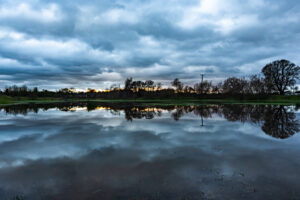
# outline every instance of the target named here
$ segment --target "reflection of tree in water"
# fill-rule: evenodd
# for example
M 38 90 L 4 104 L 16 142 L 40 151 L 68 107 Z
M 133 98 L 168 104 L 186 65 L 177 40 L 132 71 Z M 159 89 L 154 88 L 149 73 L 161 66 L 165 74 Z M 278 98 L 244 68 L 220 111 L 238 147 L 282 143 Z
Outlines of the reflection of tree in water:
M 30 112 L 38 113 L 39 112 L 39 108 L 37 107 L 30 107 L 22 105 L 17 105 L 13 106 L 9 106 L 1 108 L 0 109 L 0 110 L 4 110 L 6 112 L 4 113 L 16 115 L 20 114 L 22 115 L 26 115 Z M 48 109 L 44 109 L 42 110 L 46 110 Z
M 223 107 L 223 114 L 226 119 L 230 121 L 239 121 L 244 122 L 248 121 L 252 122 L 256 124 L 262 124 L 262 130 L 267 134 L 273 137 L 283 139 L 287 138 L 293 135 L 299 131 L 299 124 L 297 119 L 296 121 L 296 116 L 294 112 L 290 111 L 288 107 L 281 105 L 227 105 Z
M 219 110 L 215 108 L 219 108 L 215 106 L 196 106 L 194 110 L 193 110 L 195 115 L 199 116 L 203 118 L 211 118 L 213 113 L 217 113 L 218 111 Z
M 250 122 L 261 125 L 264 132 L 270 136 L 283 139 L 293 135 L 299 131 L 299 124 L 295 114 L 290 107 L 275 105 L 213 105 L 189 106 L 176 106 L 172 105 L 150 106 L 138 104 L 118 103 L 99 103 L 93 102 L 83 103 L 85 102 L 77 103 L 67 103 L 52 104 L 33 104 L 9 106 L 1 108 L 0 109 L 9 114 L 21 114 L 25 115 L 29 112 L 33 112 L 37 113 L 39 109 L 46 110 L 54 108 L 64 111 L 74 111 L 76 107 L 85 107 L 89 111 L 100 109 L 105 109 L 110 110 L 111 114 L 120 115 L 120 111 L 124 111 L 125 117 L 128 121 L 132 121 L 134 119 L 152 119 L 161 116 L 163 110 L 168 111 L 174 120 L 180 120 L 181 117 L 188 113 L 192 113 L 197 116 L 201 117 L 201 125 L 203 125 L 203 119 L 212 118 L 214 114 L 221 116 L 230 121 Z M 299 105 L 294 108 L 299 109 Z
M 225 105 L 227 106 L 223 106 L 223 108 L 222 113 L 225 118 L 229 121 L 239 121 L 244 122 L 248 120 L 249 118 L 249 111 L 250 111 L 248 106 L 236 105 Z
M 204 106 L 180 106 L 168 107 L 169 112 L 171 109 L 171 115 L 173 119 L 177 121 L 187 113 L 193 113 L 196 115 L 201 117 L 203 127 L 203 119 L 212 118 L 212 115 L 215 114 L 222 116 L 229 121 L 239 121 L 244 123 L 248 121 L 257 124 L 262 124 L 262 130 L 267 134 L 273 137 L 283 139 L 293 135 L 299 131 L 299 125 L 298 121 L 294 112 L 288 110 L 288 107 L 283 106 L 263 105 L 211 105 L 207 106 L 203 105 Z M 139 119 L 143 118 L 147 119 L 151 119 L 156 116 L 160 116 L 155 109 L 151 111 L 146 111 L 140 108 L 136 107 L 137 108 L 129 108 L 125 109 L 125 115 L 126 119 L 131 121 L 135 118 Z
M 243 122 L 250 121 L 254 123 L 259 123 L 264 120 L 264 116 L 263 114 L 265 111 L 266 107 L 263 105 L 224 105 L 222 106 L 222 110 L 221 112 L 224 117 L 225 118 L 229 121 L 239 121 Z
M 146 109 L 132 108 L 125 108 L 124 110 L 125 112 L 125 116 L 126 120 L 131 121 L 134 119 L 132 118 L 141 119 L 143 118 L 148 119 L 152 119 L 156 116 L 160 116 L 162 112 L 154 110 L 154 108 L 152 109 Z
M 268 106 L 265 112 L 264 113 L 264 123 L 262 127 L 262 130 L 267 134 L 272 136 L 273 137 L 284 139 L 289 137 L 293 135 L 297 132 L 299 131 L 299 124 L 294 113 L 290 111 L 285 107 L 281 105 L 279 106 Z
M 184 107 L 179 107 L 174 110 L 176 111 L 171 113 L 173 114 L 171 114 L 173 119 L 177 121 L 186 113 L 184 109 Z
M 193 113 L 196 115 L 201 117 L 202 118 L 210 118 L 212 117 L 212 113 L 214 113 L 216 112 L 215 108 L 217 108 L 214 106 L 176 106 L 178 107 L 174 107 L 174 108 L 171 115 L 173 119 L 177 121 L 186 114 L 189 113 Z
M 63 103 L 54 103 L 36 104 L 32 103 L 28 104 L 20 104 L 9 106 L 0 107 L 0 111 L 3 110 L 8 114 L 19 115 L 17 114 L 26 115 L 30 112 L 38 113 L 40 111 L 38 110 L 46 111 L 50 109 L 57 109 L 61 111 L 74 111 L 72 110 L 76 107 L 83 107 L 87 104 L 83 103 L 70 103 L 67 102 Z

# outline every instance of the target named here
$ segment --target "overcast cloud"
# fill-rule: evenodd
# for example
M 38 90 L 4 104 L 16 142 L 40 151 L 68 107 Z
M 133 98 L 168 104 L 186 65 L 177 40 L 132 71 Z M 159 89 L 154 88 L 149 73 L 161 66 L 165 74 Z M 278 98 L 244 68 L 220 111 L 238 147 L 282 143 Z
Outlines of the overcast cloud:
M 122 83 L 126 77 L 133 77 L 137 79 L 151 79 L 162 82 L 169 82 L 176 77 L 181 79 L 186 83 L 192 83 L 200 79 L 200 73 L 206 74 L 206 78 L 215 81 L 230 76 L 245 76 L 258 73 L 265 64 L 277 59 L 285 58 L 299 65 L 300 61 L 299 53 L 300 47 L 300 2 L 293 0 L 192 0 L 188 1 L 172 0 L 167 1 L 155 0 L 109 0 L 95 1 L 89 0 L 81 1 L 77 0 L 69 1 L 58 0 L 52 1 L 30 0 L 26 1 L 10 0 L 0 0 L 0 88 L 16 83 L 50 89 L 57 89 L 63 87 L 74 87 L 84 89 L 88 87 L 99 88 L 109 87 L 112 83 Z

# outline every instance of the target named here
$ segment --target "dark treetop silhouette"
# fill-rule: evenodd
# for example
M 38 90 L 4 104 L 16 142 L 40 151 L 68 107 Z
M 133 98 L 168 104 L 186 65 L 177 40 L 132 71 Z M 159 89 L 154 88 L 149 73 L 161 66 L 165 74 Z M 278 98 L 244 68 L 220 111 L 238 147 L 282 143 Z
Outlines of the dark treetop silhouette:
M 285 60 L 278 60 L 266 65 L 262 70 L 262 71 L 265 76 L 265 81 L 268 86 L 273 90 L 277 92 L 282 95 L 284 95 L 289 86 L 290 87 L 291 87 L 295 85 L 297 79 L 299 79 L 300 75 L 300 67 L 289 61 Z
M 110 90 L 99 92 L 97 90 L 90 88 L 85 92 L 75 92 L 75 88 L 64 88 L 55 92 L 46 90 L 39 91 L 37 87 L 30 89 L 26 86 L 15 86 L 7 87 L 4 91 L 0 91 L 0 93 L 8 96 L 27 97 L 35 98 L 40 97 L 76 98 L 105 98 L 109 99 L 144 98 L 179 98 L 183 97 L 204 98 L 225 98 L 229 97 L 246 98 L 264 98 L 274 94 L 284 95 L 289 91 L 297 92 L 298 88 L 294 86 L 299 78 L 300 71 L 300 67 L 299 67 L 287 60 L 278 60 L 266 65 L 262 70 L 263 78 L 259 75 L 254 75 L 247 79 L 245 78 L 230 77 L 223 81 L 216 84 L 206 80 L 196 84 L 193 86 L 184 85 L 177 77 L 170 83 L 174 88 L 163 87 L 161 83 L 155 83 L 151 80 L 141 81 L 135 81 L 131 78 L 125 79 L 124 88 L 113 85 Z

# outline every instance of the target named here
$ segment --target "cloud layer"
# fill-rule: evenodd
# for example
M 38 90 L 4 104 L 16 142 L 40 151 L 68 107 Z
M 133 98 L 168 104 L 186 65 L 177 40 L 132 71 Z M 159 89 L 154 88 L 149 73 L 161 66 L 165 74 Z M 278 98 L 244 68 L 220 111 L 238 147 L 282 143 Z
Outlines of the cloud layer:
M 212 79 L 223 78 L 231 75 L 242 76 L 259 72 L 264 65 L 276 59 L 285 58 L 299 65 L 300 61 L 299 52 L 300 34 L 299 11 L 300 3 L 292 0 L 283 1 L 275 0 L 249 0 L 245 1 L 233 0 L 224 1 L 218 0 L 194 0 L 187 2 L 177 0 L 163 1 L 154 0 L 150 1 L 132 0 L 78 1 L 42 1 L 38 0 L 20 1 L 0 1 L 0 88 L 13 83 L 26 84 L 43 88 L 53 89 L 72 86 L 83 89 L 89 87 L 104 88 L 113 83 L 121 83 L 125 78 L 130 76 L 140 79 L 151 79 L 167 82 L 175 77 L 179 77 L 188 83 L 197 82 L 200 73 L 205 73 L 207 78 Z

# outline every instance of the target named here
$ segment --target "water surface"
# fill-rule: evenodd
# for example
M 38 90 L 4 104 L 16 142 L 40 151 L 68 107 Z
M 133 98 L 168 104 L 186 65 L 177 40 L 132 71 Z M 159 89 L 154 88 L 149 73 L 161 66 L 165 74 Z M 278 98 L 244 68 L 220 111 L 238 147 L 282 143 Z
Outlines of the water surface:
M 63 103 L 65 104 L 23 105 L 1 108 L 0 116 L 0 199 L 12 199 L 17 196 L 26 199 L 34 200 L 45 199 L 144 199 L 149 200 L 164 199 L 168 200 L 183 199 L 300 199 L 300 142 L 299 125 L 300 113 L 295 106 L 267 105 L 241 105 L 159 106 L 129 104 Z

